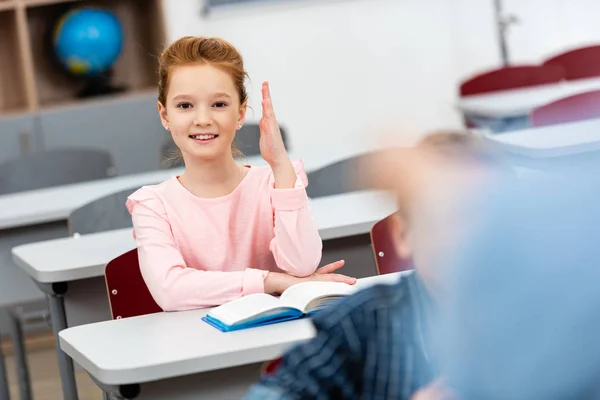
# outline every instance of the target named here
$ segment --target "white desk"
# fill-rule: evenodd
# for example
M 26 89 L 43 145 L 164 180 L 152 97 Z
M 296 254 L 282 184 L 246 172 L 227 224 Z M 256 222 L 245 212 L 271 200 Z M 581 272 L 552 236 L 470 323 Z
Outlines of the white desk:
M 548 158 L 568 156 L 586 153 L 600 152 L 600 119 L 588 120 L 528 129 L 495 135 L 493 134 L 484 136 L 490 141 L 499 145 L 506 151 L 513 154 L 534 158 Z
M 560 99 L 568 96 L 588 91 L 596 90 L 600 90 L 600 78 L 590 78 L 571 81 L 564 81 L 560 83 L 530 87 L 462 97 L 458 103 L 458 108 L 466 114 L 485 117 L 498 118 L 515 117 L 528 115 L 534 108 Z
M 138 384 L 252 364 L 260 363 L 277 357 L 291 345 L 310 339 L 314 336 L 314 328 L 308 319 L 298 320 L 233 332 L 223 333 L 200 320 L 209 310 L 196 310 L 186 312 L 162 313 L 85 325 L 65 330 L 59 333 L 61 348 L 108 390 L 108 387 L 130 384 Z M 396 283 L 401 276 L 411 272 L 404 272 L 361 279 L 357 281 L 357 290 L 381 283 Z M 201 377 L 195 376 L 191 381 L 196 384 L 196 395 L 206 394 Z M 171 383 L 168 399 L 177 398 L 178 385 Z M 225 375 L 214 384 L 222 386 L 221 390 L 229 390 Z M 160 398 L 151 396 L 150 391 L 143 390 L 141 398 Z M 249 381 L 243 382 L 241 389 L 257 379 L 252 376 Z M 230 370 L 227 374 L 238 380 L 239 375 Z M 182 335 L 189 339 L 182 342 Z M 168 386 L 169 382 L 162 382 L 163 386 Z

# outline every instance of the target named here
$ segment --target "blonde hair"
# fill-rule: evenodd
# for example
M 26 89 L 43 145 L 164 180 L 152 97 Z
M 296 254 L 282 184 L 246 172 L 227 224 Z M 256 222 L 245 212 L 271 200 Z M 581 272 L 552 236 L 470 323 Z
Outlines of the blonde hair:
M 248 75 L 244 68 L 242 56 L 232 44 L 223 39 L 207 37 L 186 36 L 177 40 L 163 50 L 158 59 L 159 66 L 158 71 L 159 78 L 158 85 L 158 101 L 165 107 L 172 69 L 177 67 L 190 64 L 209 65 L 227 72 L 232 79 L 240 100 L 240 104 L 244 104 L 248 98 L 244 82 Z M 181 160 L 181 152 L 176 148 L 166 152 L 165 159 L 169 164 L 173 164 Z M 234 158 L 242 158 L 243 154 L 233 142 L 231 148 Z

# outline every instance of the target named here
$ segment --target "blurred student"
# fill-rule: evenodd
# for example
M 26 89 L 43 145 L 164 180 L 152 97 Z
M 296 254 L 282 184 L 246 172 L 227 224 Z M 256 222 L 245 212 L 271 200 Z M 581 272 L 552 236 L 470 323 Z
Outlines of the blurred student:
M 477 227 L 445 262 L 453 272 L 448 282 L 451 289 L 446 297 L 444 317 L 435 329 L 445 384 L 462 400 L 518 400 L 541 399 L 564 400 L 600 400 L 600 181 L 595 171 L 573 169 L 566 174 L 541 181 L 521 181 L 498 187 L 479 206 L 481 218 Z
M 416 270 L 393 285 L 379 285 L 362 291 L 319 313 L 312 319 L 317 332 L 314 338 L 293 348 L 284 355 L 273 374 L 264 377 L 246 396 L 245 400 L 264 399 L 408 399 L 439 376 L 430 327 L 444 289 L 435 258 L 441 248 L 436 242 L 442 240 L 446 242 L 443 246 L 451 246 L 456 238 L 439 236 L 430 220 L 433 215 L 444 215 L 456 205 L 465 204 L 471 194 L 494 181 L 500 164 L 495 153 L 489 149 L 476 136 L 459 132 L 447 132 L 429 135 L 414 148 L 390 150 L 380 157 L 373 170 L 377 186 L 393 189 L 398 197 L 400 210 L 393 218 L 393 228 L 390 233 L 400 256 L 413 258 Z

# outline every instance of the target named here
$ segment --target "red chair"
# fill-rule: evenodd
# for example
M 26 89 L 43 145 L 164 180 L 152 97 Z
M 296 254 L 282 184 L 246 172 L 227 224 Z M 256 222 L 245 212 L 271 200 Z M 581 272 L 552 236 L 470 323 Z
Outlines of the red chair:
M 155 302 L 147 287 L 140 270 L 137 249 L 134 249 L 119 256 L 108 263 L 105 268 L 105 277 L 112 317 L 114 319 L 118 319 L 155 313 L 163 311 Z
M 534 127 L 551 125 L 595 118 L 600 118 L 600 90 L 594 91 L 586 92 L 564 98 L 539 107 L 531 111 L 530 120 Z
M 392 230 L 391 225 L 391 219 L 391 215 L 375 223 L 370 232 L 371 239 L 376 265 L 377 271 L 379 275 L 403 271 L 414 269 L 412 259 L 403 258 L 398 255 L 391 237 Z
M 511 66 L 489 71 L 473 77 L 463 82 L 460 86 L 460 93 L 461 97 L 491 92 L 554 83 L 565 79 L 565 72 L 562 66 L 558 65 L 532 66 Z
M 555 56 L 545 61 L 542 65 L 552 65 L 561 66 L 565 71 L 567 80 L 571 80 L 592 77 L 596 77 L 600 76 L 600 45 L 593 45 L 572 50 Z

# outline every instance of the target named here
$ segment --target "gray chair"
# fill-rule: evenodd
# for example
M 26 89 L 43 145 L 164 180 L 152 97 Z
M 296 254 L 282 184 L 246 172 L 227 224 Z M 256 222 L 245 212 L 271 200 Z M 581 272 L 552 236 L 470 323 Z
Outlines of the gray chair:
M 316 170 L 307 173 L 309 184 L 307 188 L 308 197 L 315 198 L 363 190 L 372 189 L 362 167 L 372 159 L 376 157 L 379 151 L 373 151 L 332 163 Z
M 88 149 L 62 149 L 29 154 L 10 160 L 0 164 L 0 195 L 43 188 L 111 177 L 116 174 L 112 157 L 107 151 Z
M 131 216 L 125 205 L 128 196 L 140 188 L 134 187 L 102 197 L 78 208 L 71 213 L 68 219 L 68 225 L 69 235 L 77 234 L 87 234 L 132 227 L 132 221 Z
M 246 123 L 237 133 L 234 142 L 239 150 L 246 156 L 260 155 L 259 141 L 260 137 L 260 132 L 259 125 L 255 123 Z M 184 166 L 182 159 L 173 156 L 174 151 L 177 149 L 172 139 L 171 135 L 168 135 L 161 149 L 162 159 L 160 164 L 164 168 L 172 168 Z M 289 151 L 289 147 L 286 130 L 280 126 L 280 129 L 285 147 Z
M 246 123 L 237 133 L 234 143 L 236 144 L 238 149 L 246 156 L 260 155 L 259 141 L 260 139 L 260 132 L 259 125 L 255 123 Z M 287 138 L 287 134 L 284 127 L 280 126 L 281 135 L 285 146 L 288 151 L 290 150 Z

